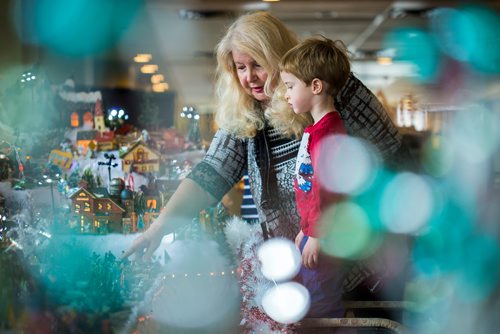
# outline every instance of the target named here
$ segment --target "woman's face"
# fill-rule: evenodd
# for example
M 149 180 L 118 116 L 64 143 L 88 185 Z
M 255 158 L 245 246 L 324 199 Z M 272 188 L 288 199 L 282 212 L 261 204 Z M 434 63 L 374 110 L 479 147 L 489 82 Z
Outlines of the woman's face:
M 268 76 L 266 70 L 251 57 L 247 54 L 233 49 L 232 55 L 239 81 L 244 90 L 255 99 L 259 101 L 268 101 L 270 98 L 264 93 L 264 86 Z

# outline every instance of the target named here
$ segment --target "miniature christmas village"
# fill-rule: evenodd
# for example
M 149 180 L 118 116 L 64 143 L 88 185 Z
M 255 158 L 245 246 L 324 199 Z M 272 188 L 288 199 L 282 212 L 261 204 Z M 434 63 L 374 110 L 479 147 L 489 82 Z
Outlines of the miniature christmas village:
M 147 263 L 132 262 L 119 257 L 136 235 L 153 224 L 165 203 L 196 162 L 203 157 L 199 135 L 194 137 L 191 132 L 186 138 L 174 128 L 158 131 L 139 130 L 126 122 L 124 110 L 104 111 L 102 97 L 94 93 L 90 103 L 74 104 L 76 110 L 68 115 L 66 130 L 47 130 L 44 138 L 32 138 L 31 148 L 23 147 L 23 134 L 18 133 L 7 139 L 0 138 L 0 294 L 0 331 L 44 332 L 112 333 L 117 331 L 130 332 L 147 322 L 155 282 L 165 280 L 165 275 L 159 262 L 168 263 L 169 256 L 167 252 Z M 173 234 L 174 239 L 203 239 L 208 235 L 225 247 L 221 223 L 227 218 L 223 205 L 201 211 L 192 225 Z M 230 258 L 223 266 L 232 267 Z
M 101 100 L 96 100 L 93 119 L 84 115 L 84 129 L 74 130 L 69 134 L 75 136 L 75 141 L 65 138 L 60 147 L 50 150 L 47 161 L 35 163 L 29 155 L 23 155 L 23 149 L 3 140 L 1 148 L 0 164 L 2 183 L 10 182 L 13 190 L 23 191 L 49 189 L 52 200 L 53 218 L 61 227 L 79 233 L 106 233 L 110 232 L 129 233 L 143 230 L 157 216 L 167 197 L 173 192 L 180 181 L 191 169 L 193 162 L 185 159 L 180 165 L 175 155 L 166 153 L 156 141 L 144 129 L 139 135 L 135 132 L 120 137 L 105 127 Z M 203 152 L 193 150 L 190 156 L 197 160 Z

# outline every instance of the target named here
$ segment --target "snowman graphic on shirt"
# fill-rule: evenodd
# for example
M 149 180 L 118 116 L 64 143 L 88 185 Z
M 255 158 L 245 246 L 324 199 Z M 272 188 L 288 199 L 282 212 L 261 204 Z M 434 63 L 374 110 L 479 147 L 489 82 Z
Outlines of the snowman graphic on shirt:
M 304 133 L 301 142 L 296 162 L 295 170 L 295 174 L 297 182 L 299 189 L 305 192 L 309 192 L 312 187 L 313 168 L 310 154 L 308 149 L 310 133 Z

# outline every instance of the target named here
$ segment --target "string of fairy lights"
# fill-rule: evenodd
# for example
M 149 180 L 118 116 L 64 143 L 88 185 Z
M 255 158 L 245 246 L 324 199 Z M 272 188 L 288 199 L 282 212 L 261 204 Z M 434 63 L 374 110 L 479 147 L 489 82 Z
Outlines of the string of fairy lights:
M 228 271 L 216 271 L 218 272 L 213 271 L 208 273 L 200 273 L 202 272 L 194 273 L 170 273 L 162 276 L 163 280 L 173 279 L 184 278 L 189 278 L 214 277 L 218 277 L 235 275 L 236 271 L 237 270 L 232 270 Z

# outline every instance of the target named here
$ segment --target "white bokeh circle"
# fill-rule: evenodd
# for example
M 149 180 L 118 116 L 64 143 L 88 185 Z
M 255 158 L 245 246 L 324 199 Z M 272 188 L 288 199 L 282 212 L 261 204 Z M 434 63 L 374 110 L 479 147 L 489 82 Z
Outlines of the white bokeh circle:
M 358 138 L 344 135 L 332 135 L 324 138 L 321 142 L 318 157 L 318 169 L 317 173 L 319 182 L 323 187 L 332 192 L 348 194 L 358 194 L 368 187 L 371 183 L 379 167 L 379 159 L 374 148 L 364 141 Z
M 299 251 L 296 247 L 294 243 L 287 239 L 281 238 L 273 238 L 264 242 L 258 249 L 257 254 L 258 258 L 261 263 L 261 272 L 267 279 L 279 282 L 291 279 L 299 272 L 301 263 L 301 256 Z
M 299 321 L 305 317 L 310 307 L 310 296 L 308 290 L 301 284 L 294 282 L 287 282 L 275 286 L 266 291 L 262 299 L 262 306 L 267 315 L 277 322 L 285 324 L 290 324 Z

